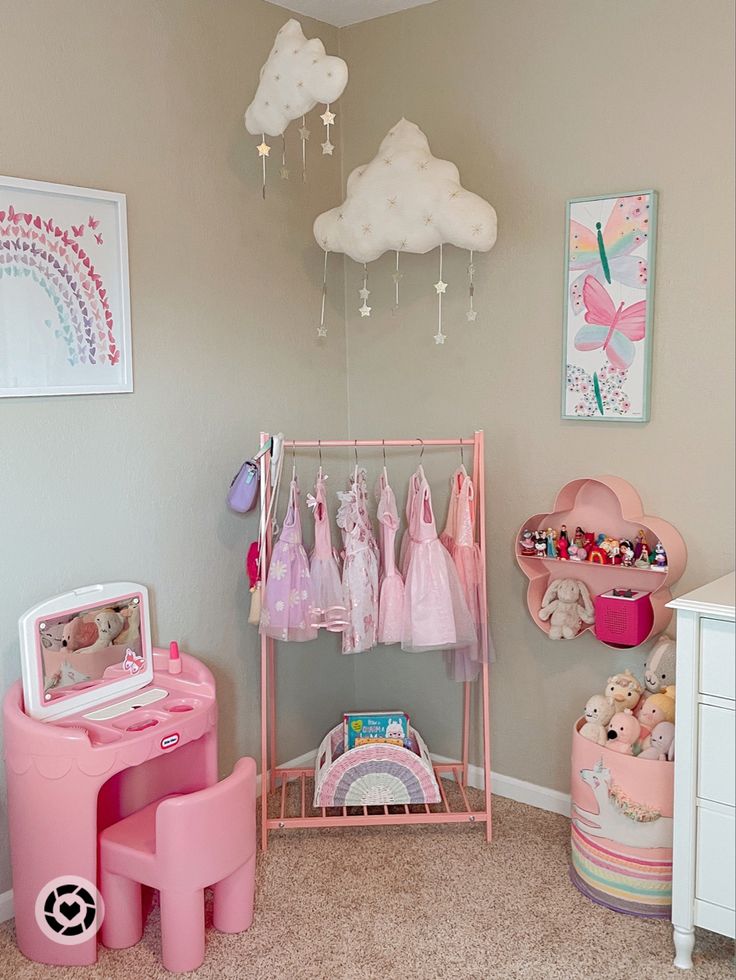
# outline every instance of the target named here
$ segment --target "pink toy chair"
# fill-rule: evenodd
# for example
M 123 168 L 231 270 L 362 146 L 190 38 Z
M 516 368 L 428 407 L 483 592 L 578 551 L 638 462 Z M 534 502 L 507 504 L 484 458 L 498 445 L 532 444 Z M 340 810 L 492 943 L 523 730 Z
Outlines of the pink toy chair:
M 214 885 L 214 926 L 222 932 L 235 933 L 249 929 L 253 915 L 256 850 L 255 806 L 256 772 L 254 759 L 243 758 L 238 761 L 231 776 L 211 787 L 186 795 L 168 797 L 146 807 L 104 830 L 100 835 L 100 889 L 106 909 L 100 939 L 109 948 L 126 948 L 139 942 L 143 931 L 141 885 L 152 886 L 160 891 L 163 966 L 174 972 L 198 969 L 204 959 L 204 887 Z

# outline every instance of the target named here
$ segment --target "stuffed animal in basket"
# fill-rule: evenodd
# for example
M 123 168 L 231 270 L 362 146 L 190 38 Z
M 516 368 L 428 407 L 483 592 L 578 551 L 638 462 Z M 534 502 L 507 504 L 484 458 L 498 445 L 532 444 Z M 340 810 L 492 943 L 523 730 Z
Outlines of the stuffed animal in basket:
M 634 744 L 639 740 L 641 727 L 631 710 L 627 708 L 622 711 L 615 713 L 607 729 L 607 747 L 611 750 L 623 754 L 632 755 Z
M 585 722 L 580 729 L 580 735 L 602 746 L 606 745 L 608 740 L 607 727 L 614 715 L 614 707 L 604 695 L 597 694 L 588 699 L 585 709 Z
M 624 672 L 608 677 L 605 694 L 609 701 L 613 705 L 615 712 L 622 712 L 627 709 L 633 712 L 636 708 L 641 697 L 643 689 L 640 683 L 630 670 L 626 669 Z
M 582 582 L 572 579 L 559 579 L 551 582 L 544 595 L 539 616 L 542 621 L 550 620 L 549 639 L 572 639 L 579 633 L 583 622 L 591 625 L 595 620 L 594 608 L 587 588 Z
M 665 721 L 675 723 L 675 687 L 671 686 L 662 692 L 651 695 L 647 698 L 639 714 L 639 722 L 651 733 L 657 725 Z M 651 741 L 648 734 L 642 741 L 642 748 L 649 748 Z
M 676 676 L 676 642 L 664 633 L 659 638 L 650 651 L 644 666 L 645 689 L 648 694 L 656 694 L 661 692 L 667 687 L 675 684 Z
M 650 745 L 639 754 L 639 758 L 663 761 L 674 761 L 674 754 L 675 726 L 672 722 L 662 721 L 657 724 L 649 737 Z

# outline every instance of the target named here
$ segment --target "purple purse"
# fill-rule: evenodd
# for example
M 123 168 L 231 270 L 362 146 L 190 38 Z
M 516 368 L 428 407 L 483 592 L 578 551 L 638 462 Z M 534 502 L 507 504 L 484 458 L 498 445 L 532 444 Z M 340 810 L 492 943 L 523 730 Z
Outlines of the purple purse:
M 230 508 L 239 513 L 245 513 L 251 511 L 259 501 L 259 486 L 260 480 L 259 465 L 254 459 L 248 459 L 243 464 L 231 482 L 227 497 L 227 501 Z

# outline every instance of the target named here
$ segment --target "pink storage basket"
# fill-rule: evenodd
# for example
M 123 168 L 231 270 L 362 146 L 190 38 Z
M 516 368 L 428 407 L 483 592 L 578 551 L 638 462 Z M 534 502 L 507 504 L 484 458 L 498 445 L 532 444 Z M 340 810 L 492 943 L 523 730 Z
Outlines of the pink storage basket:
M 669 919 L 671 914 L 672 868 L 672 833 L 674 764 L 620 754 L 582 737 L 578 732 L 585 720 L 580 718 L 573 731 L 571 784 L 572 810 L 571 833 L 571 880 L 581 892 L 596 903 L 619 912 L 639 916 Z

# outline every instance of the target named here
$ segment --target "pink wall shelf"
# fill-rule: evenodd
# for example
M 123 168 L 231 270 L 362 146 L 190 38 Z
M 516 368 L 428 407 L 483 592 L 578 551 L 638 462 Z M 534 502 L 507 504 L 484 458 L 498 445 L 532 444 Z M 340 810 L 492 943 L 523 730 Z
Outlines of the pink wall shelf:
M 528 579 L 527 602 L 531 616 L 540 629 L 549 634 L 549 624 L 539 619 L 539 610 L 548 585 L 555 579 L 570 578 L 580 580 L 587 586 L 592 598 L 615 588 L 649 591 L 653 613 L 652 629 L 641 642 L 665 630 L 673 613 L 665 607 L 672 597 L 671 587 L 682 575 L 686 565 L 687 555 L 686 545 L 676 528 L 660 517 L 645 514 L 641 499 L 633 486 L 618 476 L 604 475 L 570 481 L 558 493 L 551 512 L 533 515 L 521 526 L 515 540 L 517 562 Z M 635 540 L 640 529 L 644 531 L 651 551 L 659 540 L 666 551 L 668 563 L 665 571 L 619 565 L 526 556 L 521 553 L 519 541 L 524 529 L 534 531 L 552 528 L 557 532 L 562 524 L 566 525 L 571 542 L 576 527 L 617 538 Z M 584 624 L 578 636 L 594 629 L 593 625 Z M 623 646 L 607 644 L 615 650 Z

